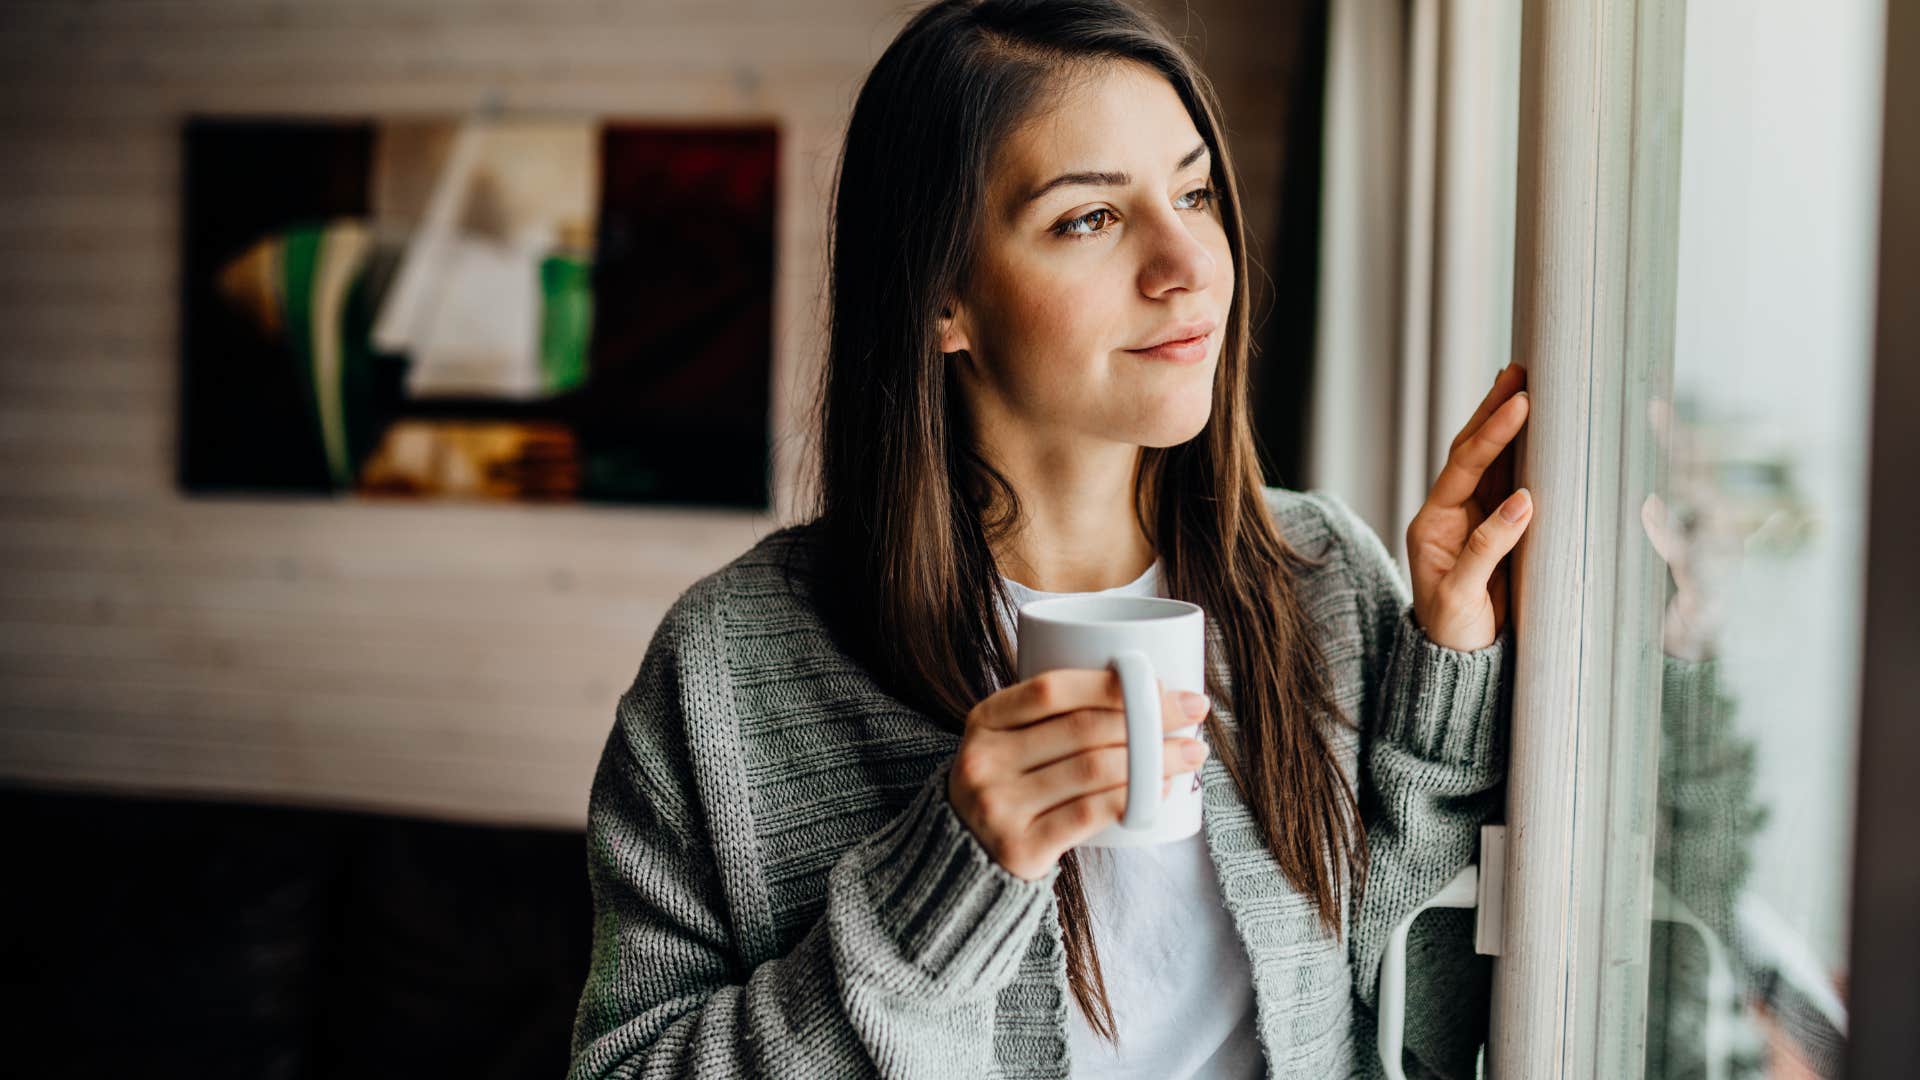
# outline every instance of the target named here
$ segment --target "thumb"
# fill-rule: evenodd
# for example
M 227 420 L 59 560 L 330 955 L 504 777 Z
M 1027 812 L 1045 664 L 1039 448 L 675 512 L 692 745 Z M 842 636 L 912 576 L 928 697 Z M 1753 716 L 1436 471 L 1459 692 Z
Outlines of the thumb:
M 1533 506 L 1529 490 L 1522 486 L 1511 495 L 1470 534 L 1449 575 L 1455 578 L 1454 586 L 1460 595 L 1483 594 L 1491 577 L 1500 560 L 1516 546 L 1531 519 Z

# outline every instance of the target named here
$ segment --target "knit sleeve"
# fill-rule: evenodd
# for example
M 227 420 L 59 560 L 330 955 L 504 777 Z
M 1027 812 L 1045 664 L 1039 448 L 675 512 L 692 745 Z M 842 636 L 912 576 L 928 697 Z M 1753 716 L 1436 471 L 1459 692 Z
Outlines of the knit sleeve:
M 1011 980 L 1052 894 L 1053 875 L 1030 882 L 1006 871 L 978 844 L 946 799 L 946 769 L 936 770 L 897 818 L 847 849 L 829 871 L 824 912 L 788 953 L 749 966 L 743 959 L 718 845 L 758 845 L 758 837 L 713 837 L 693 776 L 689 730 L 730 719 L 702 713 L 723 697 L 691 682 L 717 665 L 685 663 L 671 613 L 653 640 L 632 688 L 622 698 L 591 789 L 587 840 L 594 918 L 591 960 L 574 1027 L 569 1078 L 814 1076 L 977 1077 L 990 1071 L 996 992 Z
M 1736 916 L 1737 900 L 1750 872 L 1750 839 L 1765 820 L 1765 809 L 1754 800 L 1755 744 L 1737 728 L 1734 699 L 1722 691 L 1719 659 L 1662 658 L 1661 732 L 1657 788 L 1654 877 L 1676 910 L 1655 914 L 1648 950 L 1649 985 L 1661 987 L 1660 1007 L 1648 1010 L 1646 1040 L 1647 1076 L 1701 1075 L 1707 1070 L 1705 1028 L 1715 1004 L 1706 997 L 1708 954 L 1691 922 L 1696 918 L 1733 959 L 1743 954 Z
M 1430 640 L 1414 616 L 1410 589 L 1378 535 L 1335 495 L 1314 492 L 1338 543 L 1356 594 L 1363 675 L 1360 797 L 1369 853 L 1368 879 L 1353 918 L 1348 944 L 1356 993 L 1371 1033 L 1381 958 L 1394 925 L 1444 886 L 1477 856 L 1479 827 L 1499 813 L 1505 775 L 1512 641 L 1510 624 L 1486 647 L 1465 652 Z M 1473 952 L 1471 913 L 1435 910 L 1417 920 L 1411 932 L 1406 1039 L 1409 1075 L 1472 1077 L 1487 1019 L 1491 967 Z M 1371 1044 L 1358 1051 L 1372 1064 Z
M 1656 876 L 1684 906 L 1730 945 L 1737 942 L 1735 904 L 1750 871 L 1750 842 L 1767 818 L 1767 809 L 1754 798 L 1756 744 L 1737 729 L 1735 700 L 1722 690 L 1719 660 L 1662 657 L 1661 725 L 1655 858 Z

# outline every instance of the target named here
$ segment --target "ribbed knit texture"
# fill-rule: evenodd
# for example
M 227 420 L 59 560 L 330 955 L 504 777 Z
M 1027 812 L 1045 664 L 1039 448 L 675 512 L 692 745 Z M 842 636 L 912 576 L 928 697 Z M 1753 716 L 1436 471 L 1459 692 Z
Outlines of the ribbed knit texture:
M 1752 1023 L 1745 1001 L 1764 1000 L 1778 1025 L 1790 1033 L 1821 1075 L 1838 1075 L 1842 1047 L 1820 1045 L 1825 1026 L 1796 1026 L 1790 1001 L 1774 997 L 1780 983 L 1755 979 L 1741 964 L 1744 945 L 1734 910 L 1749 876 L 1751 838 L 1764 822 L 1765 810 L 1754 799 L 1756 746 L 1737 730 L 1735 702 L 1720 690 L 1718 662 L 1669 659 L 1664 664 L 1654 873 L 1676 903 L 1703 922 L 1726 948 L 1746 992 L 1726 1020 L 1739 1030 Z M 1706 1076 L 1709 1050 L 1704 1034 L 1711 1007 L 1706 997 L 1709 958 L 1695 929 L 1656 919 L 1649 935 L 1646 1077 Z M 1742 1053 L 1717 1063 L 1731 1080 L 1769 1073 L 1765 1056 Z
M 991 860 L 946 800 L 947 771 L 959 738 L 889 695 L 835 647 L 819 617 L 782 571 L 789 558 L 805 565 L 807 530 L 778 531 L 683 595 L 663 620 L 619 709 L 590 795 L 589 856 L 596 915 L 594 952 L 577 1019 L 571 1077 L 1059 1077 L 1067 1076 L 1065 955 L 1051 892 L 1058 869 L 1030 883 Z M 1497 810 L 1505 758 L 1510 636 L 1468 653 L 1434 645 L 1413 621 L 1408 588 L 1379 538 L 1334 496 L 1268 489 L 1269 506 L 1289 544 L 1324 563 L 1296 583 L 1331 669 L 1336 702 L 1362 729 L 1334 729 L 1340 765 L 1359 782 L 1371 849 L 1370 884 L 1343 940 L 1328 933 L 1261 844 L 1253 817 L 1215 757 L 1202 766 L 1207 838 L 1228 908 L 1252 964 L 1262 1047 L 1275 1077 L 1377 1076 L 1371 1011 L 1381 949 L 1392 925 L 1475 858 L 1478 826 Z M 1480 1023 L 1463 1004 L 1470 994 L 1423 994 L 1410 1002 L 1408 1046 L 1416 1070 L 1470 1076 Z M 1412 943 L 1425 985 L 1476 987 L 1486 978 L 1462 920 L 1421 919 Z M 1210 625 L 1209 664 L 1221 675 L 1218 634 Z M 1225 702 L 1215 701 L 1222 723 L 1236 730 Z

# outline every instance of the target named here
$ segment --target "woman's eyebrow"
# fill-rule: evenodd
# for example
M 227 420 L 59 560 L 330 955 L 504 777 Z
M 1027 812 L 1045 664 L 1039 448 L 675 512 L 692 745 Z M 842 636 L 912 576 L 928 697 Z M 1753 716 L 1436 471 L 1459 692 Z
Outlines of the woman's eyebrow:
M 1130 175 L 1122 172 L 1108 172 L 1088 171 L 1062 174 L 1037 187 L 1021 200 L 1020 205 L 1025 206 L 1058 187 L 1079 185 L 1090 186 L 1123 186 L 1131 182 Z M 1202 142 L 1184 156 L 1176 165 L 1175 172 L 1182 171 L 1208 152 L 1207 144 Z

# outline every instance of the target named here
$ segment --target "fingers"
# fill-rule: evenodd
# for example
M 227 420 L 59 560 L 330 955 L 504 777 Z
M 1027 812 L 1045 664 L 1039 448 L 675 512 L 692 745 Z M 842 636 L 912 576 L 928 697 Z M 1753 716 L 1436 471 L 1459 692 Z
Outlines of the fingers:
M 1041 844 L 1064 851 L 1120 819 L 1127 811 L 1127 766 L 1122 754 L 1119 766 L 1119 782 L 1086 790 L 1079 795 L 1041 807 L 1027 828 L 1030 838 Z M 1169 746 L 1164 756 L 1163 776 L 1172 776 L 1179 771 L 1189 773 L 1207 758 L 1203 753 L 1191 758 L 1183 768 L 1175 762 L 1175 750 Z M 1166 797 L 1170 786 L 1162 779 L 1160 798 Z M 1071 763 L 1061 763 L 1053 769 L 1071 769 Z M 1193 740 L 1166 740 L 1170 744 Z M 1117 753 L 1104 749 L 1093 753 Z
M 972 722 L 989 729 L 1006 730 L 1020 727 L 1081 708 L 1124 708 L 1119 676 L 1111 670 L 1062 668 L 1046 672 L 999 691 L 981 703 Z
M 1524 390 L 1504 400 L 1470 436 L 1455 444 L 1427 499 L 1428 504 L 1449 508 L 1464 505 L 1476 492 L 1487 469 L 1501 454 L 1524 425 L 1530 406 L 1530 399 Z
M 1693 585 L 1685 540 L 1676 527 L 1670 509 L 1657 493 L 1649 493 L 1641 507 L 1641 519 L 1650 543 L 1673 576 L 1677 590 L 1684 592 L 1690 591 Z
M 992 730 L 1014 730 L 1084 709 L 1124 710 L 1124 703 L 1119 676 L 1109 669 L 1060 669 L 1048 671 L 1002 690 L 980 703 L 970 722 Z M 1204 695 L 1160 687 L 1162 720 L 1179 720 L 1168 727 L 1183 727 L 1199 721 L 1210 707 Z
M 1032 844 L 1049 850 L 1064 851 L 1075 846 L 1101 829 L 1120 820 L 1124 813 L 1127 797 L 1125 784 L 1118 788 L 1074 800 L 1047 811 L 1033 820 L 1027 834 Z
M 1001 865 L 1029 880 L 1035 879 L 1065 850 L 1120 819 L 1125 810 L 1129 750 L 1117 676 L 1107 671 L 1062 668 L 1013 685 L 982 701 L 971 712 L 947 785 L 955 810 Z M 1196 772 L 1209 750 L 1202 740 L 1176 736 L 1161 741 L 1161 799 L 1170 793 L 1169 777 Z M 1200 724 L 1211 704 L 1204 694 L 1162 690 L 1159 703 L 1163 733 Z
M 1119 787 L 1124 788 L 1128 780 L 1128 750 L 1125 746 L 1096 748 L 1060 761 L 1030 773 L 1020 787 L 1026 792 L 1024 807 L 1034 818 L 1073 799 Z M 1203 762 L 1208 752 L 1207 747 L 1196 740 L 1175 737 L 1163 740 L 1161 778 L 1194 771 Z
M 1037 769 L 1088 749 L 1113 746 L 1124 747 L 1127 742 L 1126 716 L 1123 709 L 1094 708 L 1077 710 L 1049 718 L 1005 734 L 1008 744 L 1006 751 L 1008 768 L 1024 772 Z M 1194 695 L 1188 700 L 1183 691 L 1166 691 L 1161 696 L 1161 726 L 1164 733 L 1194 726 L 1202 720 L 1209 705 L 1204 695 Z
M 1677 560 L 1678 545 L 1667 527 L 1667 510 L 1664 502 L 1657 493 L 1649 493 L 1642 504 L 1641 511 L 1642 524 L 1651 545 L 1662 560 L 1670 566 Z
M 1514 394 L 1525 387 L 1528 371 L 1522 366 L 1510 363 L 1497 374 L 1493 384 L 1470 418 L 1450 443 L 1450 450 L 1465 441 L 1476 431 L 1489 415 Z
M 1524 487 L 1516 491 L 1469 534 L 1456 562 L 1447 574 L 1441 587 L 1458 590 L 1461 595 L 1487 594 L 1490 579 L 1500 560 L 1514 549 L 1531 519 L 1533 508 L 1530 492 Z

